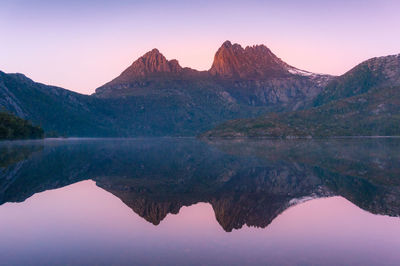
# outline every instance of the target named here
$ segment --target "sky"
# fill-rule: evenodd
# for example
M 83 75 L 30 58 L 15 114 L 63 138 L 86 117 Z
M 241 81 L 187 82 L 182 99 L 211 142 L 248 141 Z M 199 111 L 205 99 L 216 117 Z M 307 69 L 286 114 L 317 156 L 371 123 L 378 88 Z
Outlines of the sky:
M 259 1 L 255 0 L 239 1 L 220 1 L 210 0 L 196 1 L 160 0 L 148 1 L 110 0 L 0 0 L 0 70 L 9 73 L 22 73 L 38 82 L 58 86 L 85 94 L 91 94 L 98 87 L 116 77 L 137 58 L 153 48 L 157 48 L 169 59 L 177 59 L 182 66 L 205 71 L 210 68 L 216 51 L 226 39 L 244 46 L 258 44 L 265 44 L 279 57 L 291 65 L 312 72 L 341 75 L 359 63 L 371 57 L 400 53 L 400 0 L 339 0 L 333 1 L 301 0 Z

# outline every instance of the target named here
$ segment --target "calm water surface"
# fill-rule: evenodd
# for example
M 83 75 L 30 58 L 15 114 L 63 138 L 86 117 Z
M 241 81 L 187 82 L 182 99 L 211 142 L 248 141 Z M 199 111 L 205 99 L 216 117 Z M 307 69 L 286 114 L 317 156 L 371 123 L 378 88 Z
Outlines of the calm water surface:
M 245 140 L 201 141 L 193 139 L 84 139 L 7 142 L 0 143 L 0 265 L 252 265 L 400 265 L 400 139 L 347 139 L 325 140 Z

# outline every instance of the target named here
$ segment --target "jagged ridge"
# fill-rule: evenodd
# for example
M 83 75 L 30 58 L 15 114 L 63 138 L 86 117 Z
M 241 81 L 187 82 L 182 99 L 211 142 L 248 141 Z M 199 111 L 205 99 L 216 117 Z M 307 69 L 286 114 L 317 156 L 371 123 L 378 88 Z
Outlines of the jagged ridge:
M 239 44 L 234 44 L 232 45 L 230 41 L 226 41 L 216 53 L 214 59 L 211 69 L 209 71 L 211 75 L 223 78 L 250 79 L 262 79 L 276 77 L 285 77 L 291 74 L 288 70 L 291 67 L 285 63 L 275 55 L 264 45 L 247 46 L 244 50 Z
M 216 53 L 211 68 L 207 71 L 199 71 L 189 68 L 182 68 L 176 59 L 168 60 L 156 49 L 151 50 L 135 61 L 115 79 L 97 89 L 95 95 L 101 97 L 118 97 L 118 95 L 127 95 L 127 91 L 134 89 L 138 90 L 145 87 L 153 87 L 144 81 L 160 83 L 170 79 L 192 81 L 215 79 L 228 81 L 232 80 L 243 81 L 269 81 L 279 79 L 288 79 L 302 77 L 308 79 L 312 79 L 315 84 L 321 83 L 325 84 L 331 77 L 327 75 L 320 75 L 298 69 L 289 65 L 272 53 L 270 49 L 263 45 L 248 46 L 244 48 L 238 44 L 233 44 L 229 41 L 225 41 Z M 212 81 L 210 85 L 216 87 L 215 81 Z M 313 85 L 308 84 L 308 87 L 313 87 Z

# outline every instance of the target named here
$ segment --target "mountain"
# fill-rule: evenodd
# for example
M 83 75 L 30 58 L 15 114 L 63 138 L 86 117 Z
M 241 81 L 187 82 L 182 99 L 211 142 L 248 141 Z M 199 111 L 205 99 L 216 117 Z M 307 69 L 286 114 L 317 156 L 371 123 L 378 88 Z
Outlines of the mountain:
M 27 119 L 40 126 L 47 132 L 56 132 L 60 135 L 83 137 L 138 136 L 193 135 L 223 120 L 244 116 L 250 116 L 262 113 L 262 108 L 253 108 L 247 105 L 240 109 L 238 104 L 231 103 L 218 91 L 212 89 L 204 90 L 194 90 L 187 92 L 181 90 L 180 94 L 173 88 L 174 84 L 162 86 L 164 89 L 163 93 L 156 92 L 128 98 L 104 98 L 79 94 L 60 88 L 37 83 L 21 74 L 6 74 L 0 71 L 0 106 L 22 118 Z
M 309 75 L 313 75 L 312 73 L 301 71 L 288 65 L 275 55 L 264 45 L 247 46 L 246 48 L 242 48 L 239 44 L 234 44 L 232 45 L 230 41 L 226 41 L 218 50 L 215 55 L 211 69 L 209 71 L 212 76 L 216 76 L 222 78 L 226 78 L 240 80 L 247 80 L 251 79 L 260 80 L 264 80 L 272 78 L 288 77 L 292 74 Z
M 373 58 L 361 63 L 343 75 L 331 81 L 321 93 L 314 101 L 314 106 L 319 106 L 329 102 L 365 93 L 374 88 L 383 88 L 387 87 L 400 86 L 400 53 L 399 55 L 395 55 Z
M 188 68 L 182 68 L 176 60 L 167 60 L 156 48 L 149 52 L 135 61 L 115 79 L 97 89 L 94 96 L 104 98 L 138 97 L 145 95 L 166 95 L 174 97 L 184 94 L 189 95 L 198 91 L 207 91 L 214 94 L 216 93 L 222 96 L 224 101 L 231 103 L 248 106 L 261 106 L 275 111 L 298 109 L 316 97 L 333 77 L 326 75 L 320 75 L 300 70 L 285 63 L 275 55 L 264 45 L 249 46 L 245 48 L 227 41 L 216 52 L 212 66 L 209 71 L 198 71 Z
M 260 45 L 243 48 L 238 44 L 232 44 L 227 40 L 219 49 L 216 54 L 210 71 L 198 71 L 188 68 L 182 68 L 176 60 L 167 60 L 158 50 L 154 49 L 137 60 L 116 78 L 97 89 L 94 96 L 104 98 L 136 97 L 153 95 L 175 97 L 187 94 L 190 98 L 191 94 L 205 91 L 222 96 L 223 101 L 238 105 L 268 107 L 266 109 L 275 111 L 298 109 L 315 98 L 332 78 L 331 76 L 314 74 L 290 66 L 277 57 L 265 45 Z
M 123 90 L 125 90 L 129 87 L 134 87 L 136 90 L 146 86 L 148 82 L 155 81 L 161 82 L 164 80 L 185 80 L 197 77 L 198 78 L 205 78 L 205 75 L 201 75 L 201 72 L 188 68 L 182 68 L 177 60 L 168 60 L 157 49 L 153 49 L 135 61 L 117 77 L 96 90 L 96 96 L 103 97 L 114 97 Z
M 70 91 L 54 86 L 50 86 L 35 82 L 21 74 L 7 74 L 0 71 L 0 106 L 21 118 L 30 120 L 36 125 L 40 126 L 47 132 L 56 132 L 61 135 L 74 136 L 108 136 L 112 133 L 106 120 L 108 119 L 106 112 L 107 106 L 99 99 Z
M 115 83 L 123 81 L 127 82 L 132 81 L 128 78 L 137 77 L 137 78 L 144 77 L 157 73 L 166 73 L 178 75 L 182 72 L 182 68 L 179 64 L 177 60 L 173 60 L 169 61 L 157 50 L 159 49 L 153 49 L 141 57 L 136 61 L 117 78 L 114 81 Z
M 239 45 L 227 41 L 219 48 L 210 71 L 199 71 L 179 66 L 178 60 L 168 60 L 155 48 L 135 61 L 116 78 L 97 89 L 93 95 L 83 95 L 57 87 L 41 84 L 33 81 L 21 74 L 6 74 L 0 71 L 0 106 L 20 117 L 27 119 L 40 126 L 47 132 L 54 131 L 60 135 L 80 137 L 101 137 L 166 136 L 192 136 L 210 129 L 222 122 L 237 118 L 255 117 L 271 111 L 277 112 L 301 109 L 309 105 L 333 77 L 314 74 L 291 67 L 278 58 L 266 47 L 262 45 L 243 48 Z
M 277 113 L 270 113 L 253 119 L 240 119 L 226 122 L 203 134 L 203 136 L 212 137 L 316 137 L 343 136 L 400 136 L 400 55 L 390 56 L 370 59 L 362 63 L 343 75 L 331 81 L 323 91 L 314 101 L 312 107 L 305 110 Z

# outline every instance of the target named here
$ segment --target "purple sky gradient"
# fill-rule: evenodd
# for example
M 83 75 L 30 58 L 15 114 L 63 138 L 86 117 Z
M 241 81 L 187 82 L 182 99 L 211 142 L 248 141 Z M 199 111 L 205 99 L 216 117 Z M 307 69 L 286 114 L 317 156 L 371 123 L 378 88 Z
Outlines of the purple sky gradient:
M 250 1 L 118 1 L 92 0 L 86 1 L 68 0 L 3 0 L 0 4 L 0 70 L 7 72 L 21 72 L 37 81 L 62 87 L 83 93 L 93 93 L 94 89 L 115 77 L 136 59 L 147 51 L 156 47 L 169 59 L 177 58 L 181 65 L 203 70 L 210 69 L 214 54 L 220 45 L 227 39 L 244 45 L 265 44 L 278 56 L 290 64 L 309 71 L 340 75 L 362 61 L 371 57 L 400 53 L 400 2 L 393 0 L 353 0 L 321 1 L 312 0 Z

